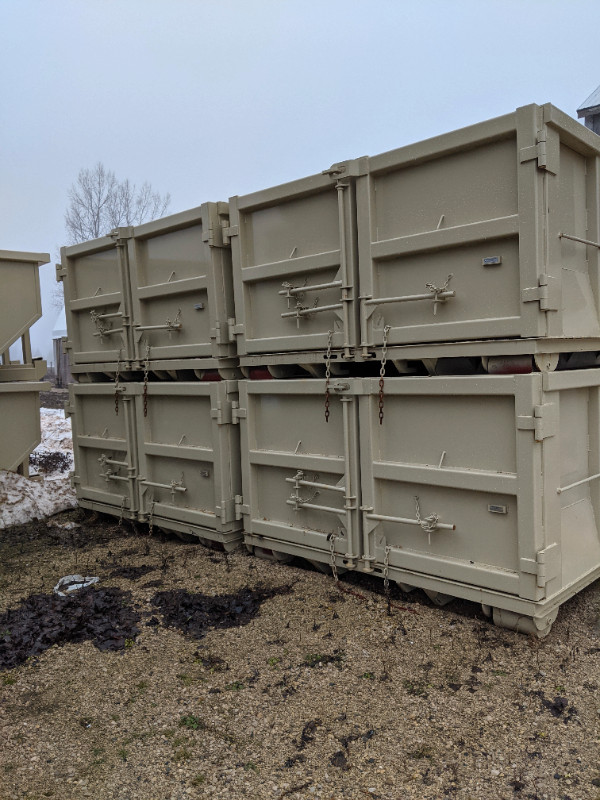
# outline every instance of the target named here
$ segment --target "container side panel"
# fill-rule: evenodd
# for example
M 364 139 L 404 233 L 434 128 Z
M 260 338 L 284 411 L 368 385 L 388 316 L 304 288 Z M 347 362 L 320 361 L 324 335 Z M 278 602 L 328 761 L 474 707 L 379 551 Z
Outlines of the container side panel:
M 137 241 L 137 277 L 140 286 L 149 286 L 206 275 L 210 272 L 211 264 L 210 247 L 203 240 L 202 226 L 200 223 L 194 226 Z
M 212 440 L 210 424 L 211 399 L 207 396 L 163 396 L 155 397 L 150 394 L 148 398 L 148 414 L 146 418 L 145 433 L 145 443 L 167 444 L 186 447 L 200 447 L 212 449 Z
M 288 201 L 242 214 L 245 244 L 243 258 L 243 267 L 254 266 L 287 260 L 291 258 L 319 254 L 339 249 L 340 244 L 337 196 L 334 190 Z
M 517 214 L 517 163 L 516 140 L 510 139 L 496 142 L 417 165 L 374 176 L 374 190 L 376 223 L 375 232 L 377 240 L 391 239 L 438 229 L 441 217 L 443 227 L 453 227 Z
M 384 325 L 391 325 L 393 329 L 401 329 L 401 336 L 425 340 L 439 337 L 441 325 L 473 322 L 480 325 L 484 321 L 491 325 L 498 320 L 519 318 L 521 302 L 519 284 L 519 253 L 517 237 L 498 239 L 490 239 L 483 242 L 439 251 L 410 254 L 387 260 L 374 260 L 376 272 L 374 294 L 381 298 L 428 294 L 428 283 L 441 288 L 451 274 L 448 289 L 455 291 L 456 296 L 434 306 L 434 293 L 429 300 L 380 304 L 374 314 L 373 325 L 381 330 Z M 499 262 L 497 266 L 487 266 L 490 260 Z M 416 330 L 406 332 L 413 325 Z M 392 342 L 398 334 L 392 334 Z
M 23 387 L 23 391 L 15 392 L 3 392 L 3 386 L 0 382 L 0 469 L 11 470 L 16 470 L 23 461 L 28 459 L 29 455 L 39 443 L 41 436 L 40 431 L 39 388 L 35 391 L 27 390 L 27 383 Z
M 510 474 L 516 474 L 516 444 L 514 435 L 499 435 L 501 431 L 510 432 L 514 425 L 515 412 L 513 396 L 472 397 L 467 395 L 445 396 L 430 396 L 425 394 L 405 397 L 385 396 L 385 417 L 377 443 L 376 461 L 438 467 L 441 462 L 442 469 L 479 470 Z
M 68 268 L 71 278 L 72 296 L 67 300 L 72 301 L 77 299 L 99 297 L 103 295 L 122 291 L 122 286 L 117 248 L 111 249 L 68 259 Z
M 594 387 L 562 391 L 560 397 L 560 417 L 561 421 L 560 442 L 560 487 L 568 487 L 581 481 L 585 482 L 561 492 L 562 570 L 562 586 L 566 586 L 600 564 L 600 534 L 598 526 L 598 508 L 594 482 L 585 480 L 597 473 L 598 439 L 592 432 L 597 429 L 598 389 Z
M 562 238 L 560 251 L 561 263 L 556 266 L 562 269 L 562 289 L 563 333 L 568 337 L 600 335 L 597 304 L 591 285 L 586 245 L 566 238 Z M 587 197 L 587 163 L 584 157 L 565 145 L 560 146 L 560 164 L 557 218 L 554 225 L 558 224 L 559 232 L 589 240 Z

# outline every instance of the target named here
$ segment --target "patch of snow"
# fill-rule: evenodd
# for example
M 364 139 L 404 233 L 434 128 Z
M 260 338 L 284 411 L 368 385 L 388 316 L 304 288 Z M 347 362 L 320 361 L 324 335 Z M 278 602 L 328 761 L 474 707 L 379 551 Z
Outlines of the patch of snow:
M 51 516 L 61 511 L 77 506 L 75 491 L 70 484 L 70 470 L 73 465 L 73 451 L 70 419 L 65 419 L 63 410 L 58 409 L 41 409 L 41 442 L 34 452 L 40 454 L 49 454 L 57 451 L 69 456 L 69 465 L 63 471 L 59 470 L 49 473 L 41 473 L 35 481 L 5 470 L 0 470 L 0 530 L 6 528 Z

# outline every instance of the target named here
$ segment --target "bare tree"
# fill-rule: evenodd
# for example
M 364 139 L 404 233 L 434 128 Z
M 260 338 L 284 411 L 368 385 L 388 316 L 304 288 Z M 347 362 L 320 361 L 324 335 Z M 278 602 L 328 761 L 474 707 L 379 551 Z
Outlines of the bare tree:
M 128 180 L 118 181 L 113 171 L 107 170 L 102 163 L 98 162 L 93 169 L 81 169 L 76 181 L 71 187 L 68 194 L 69 203 L 65 215 L 65 223 L 70 245 L 105 235 L 111 230 L 120 226 L 136 225 L 148 220 L 163 217 L 170 203 L 170 195 L 154 192 L 147 181 L 139 188 Z

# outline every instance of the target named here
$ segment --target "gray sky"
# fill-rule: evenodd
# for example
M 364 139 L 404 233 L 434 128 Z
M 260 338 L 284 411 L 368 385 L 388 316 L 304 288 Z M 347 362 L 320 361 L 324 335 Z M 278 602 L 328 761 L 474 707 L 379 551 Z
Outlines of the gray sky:
M 0 0 L 0 249 L 50 252 L 53 263 L 65 238 L 64 217 L 68 190 L 80 170 L 101 161 L 121 178 L 152 183 L 154 190 L 172 193 L 171 212 L 261 189 L 323 170 L 335 161 L 377 153 L 512 111 L 521 104 L 551 102 L 574 116 L 576 107 L 600 84 L 600 72 L 589 37 L 600 29 L 599 0 L 180 0 Z M 50 359 L 50 334 L 57 311 L 51 303 L 54 266 L 42 268 L 44 318 L 34 332 L 34 348 Z

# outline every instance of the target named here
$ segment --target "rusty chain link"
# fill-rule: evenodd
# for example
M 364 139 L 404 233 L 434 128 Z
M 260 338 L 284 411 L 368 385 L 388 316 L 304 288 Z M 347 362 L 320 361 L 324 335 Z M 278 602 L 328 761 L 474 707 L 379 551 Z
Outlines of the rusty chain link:
M 330 415 L 330 396 L 329 389 L 331 373 L 331 353 L 333 330 L 328 330 L 328 339 L 326 355 L 326 371 L 325 376 L 326 380 L 325 387 L 325 420 L 328 424 Z
M 379 386 L 379 397 L 378 401 L 379 417 L 379 424 L 382 426 L 384 414 L 384 388 L 385 372 L 387 356 L 387 338 L 392 326 L 386 325 L 383 331 L 383 343 L 382 347 L 380 371 Z
M 148 412 L 148 384 L 149 364 L 150 346 L 147 342 L 146 347 L 146 354 L 144 362 L 143 396 L 143 415 L 146 419 Z
M 335 558 L 335 542 L 337 538 L 339 538 L 337 534 L 333 533 L 329 535 L 330 549 L 330 564 L 334 581 L 337 583 L 339 579 L 337 569 Z
M 115 413 L 118 417 L 119 411 L 119 382 L 121 363 L 121 349 L 119 349 L 116 368 L 115 377 L 115 393 L 114 397 L 115 405 Z

